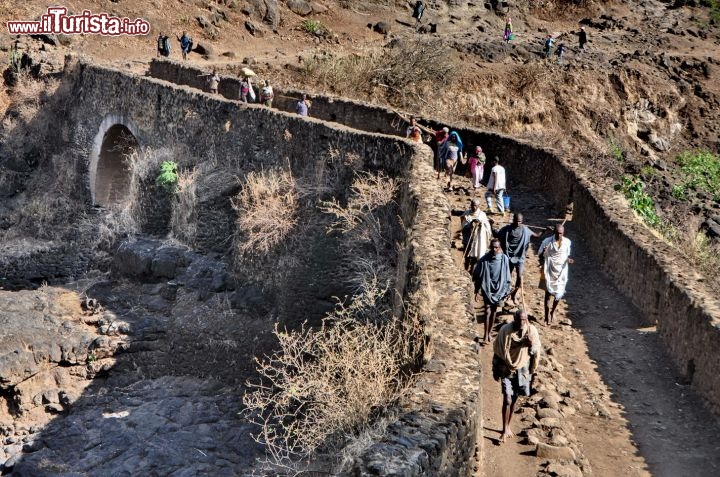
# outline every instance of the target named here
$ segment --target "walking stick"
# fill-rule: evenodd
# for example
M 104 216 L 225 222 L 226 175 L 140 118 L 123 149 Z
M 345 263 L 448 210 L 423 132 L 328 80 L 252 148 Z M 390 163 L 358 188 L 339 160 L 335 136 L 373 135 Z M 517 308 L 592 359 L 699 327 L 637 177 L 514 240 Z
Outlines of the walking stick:
M 467 255 L 473 243 L 473 239 L 476 234 L 478 226 L 478 223 L 474 223 L 473 226 L 470 237 L 463 256 L 463 259 L 467 258 Z

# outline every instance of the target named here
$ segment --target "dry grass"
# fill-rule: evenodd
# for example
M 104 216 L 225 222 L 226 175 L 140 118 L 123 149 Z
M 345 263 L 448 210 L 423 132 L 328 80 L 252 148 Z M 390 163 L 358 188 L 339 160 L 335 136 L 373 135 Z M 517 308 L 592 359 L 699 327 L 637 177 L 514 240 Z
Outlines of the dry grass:
M 337 231 L 343 234 L 352 236 L 352 241 L 360 247 L 368 243 L 372 244 L 377 255 L 383 255 L 389 248 L 393 248 L 395 243 L 392 234 L 388 233 L 392 228 L 387 225 L 394 220 L 395 205 L 394 201 L 398 186 L 398 181 L 381 173 L 377 175 L 356 171 L 354 180 L 350 189 L 350 197 L 345 207 L 336 199 L 321 202 L 320 208 L 324 212 L 335 216 L 335 220 L 331 223 L 328 232 Z
M 232 205 L 237 214 L 236 222 L 238 233 L 236 240 L 238 252 L 242 255 L 252 255 L 257 256 L 266 254 L 280 244 L 297 225 L 299 210 L 299 199 L 295 180 L 291 172 L 286 170 L 266 170 L 259 172 L 251 172 L 246 176 L 241 190 L 232 201 Z
M 172 208 L 171 229 L 174 237 L 187 244 L 193 244 L 197 229 L 196 217 L 197 187 L 196 177 L 198 172 L 194 169 L 192 170 L 183 170 L 179 171 Z
M 417 42 L 400 44 L 392 48 L 377 49 L 373 48 L 343 56 L 336 56 L 330 52 L 316 56 L 306 62 L 304 82 L 350 97 L 366 100 L 369 94 L 376 100 L 382 98 L 399 107 L 412 108 L 426 104 L 425 95 L 437 86 L 437 78 L 446 78 L 445 88 L 450 88 L 458 76 L 458 65 L 454 64 L 449 50 L 436 40 L 425 40 Z
M 265 463 L 270 472 L 296 475 L 313 467 L 325 464 L 324 471 L 332 473 L 338 466 L 350 461 L 370 444 L 370 436 L 381 435 L 392 417 L 391 410 L 403 394 L 423 348 L 421 328 L 415 314 L 393 313 L 394 286 L 392 265 L 395 253 L 393 235 L 387 231 L 395 228 L 397 181 L 380 174 L 356 173 L 345 205 L 336 199 L 320 202 L 320 209 L 335 218 L 326 231 L 337 235 L 345 255 L 337 278 L 351 284 L 354 291 L 352 298 L 338 302 L 335 310 L 324 318 L 318 328 L 301 327 L 298 331 L 274 330 L 280 345 L 277 352 L 257 362 L 260 380 L 249 385 L 244 401 L 248 418 L 258 426 L 257 441 L 265 445 L 268 457 Z M 271 195 L 278 196 L 277 187 Z

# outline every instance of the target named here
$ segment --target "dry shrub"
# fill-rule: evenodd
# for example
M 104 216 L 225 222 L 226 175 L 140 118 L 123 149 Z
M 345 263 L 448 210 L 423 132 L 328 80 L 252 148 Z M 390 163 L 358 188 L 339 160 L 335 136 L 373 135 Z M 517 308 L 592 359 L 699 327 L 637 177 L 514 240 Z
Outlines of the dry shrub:
M 335 311 L 326 318 L 318 329 L 302 328 L 298 331 L 282 331 L 276 328 L 275 333 L 280 343 L 280 351 L 257 363 L 261 382 L 249 384 L 251 390 L 244 395 L 247 416 L 260 428 L 255 440 L 265 445 L 272 465 L 298 470 L 300 460 L 316 458 L 320 455 L 333 456 L 356 436 L 373 427 L 371 423 L 375 417 L 382 415 L 398 401 L 405 391 L 417 346 L 417 326 L 390 317 L 389 309 L 377 306 L 388 291 L 375 288 L 356 296 L 348 307 L 340 302 Z M 371 320 L 371 315 L 382 320 Z
M 424 40 L 417 42 L 401 42 L 392 48 L 376 49 L 368 49 L 361 53 L 354 53 L 344 56 L 328 54 L 310 59 L 306 63 L 304 83 L 313 84 L 346 96 L 366 100 L 369 94 L 376 99 L 384 97 L 392 104 L 402 107 L 413 107 L 426 102 L 424 96 L 436 88 L 438 78 L 447 78 L 444 88 L 449 88 L 456 77 L 461 75 L 457 73 L 458 65 L 454 64 L 450 50 L 436 40 Z M 378 89 L 385 90 L 379 95 L 375 94 Z
M 238 251 L 244 255 L 262 255 L 267 253 L 284 240 L 298 223 L 299 203 L 295 179 L 290 171 L 284 170 L 264 170 L 260 172 L 250 172 L 246 177 L 241 190 L 232 201 L 233 208 L 237 213 L 237 228 L 241 237 L 237 242 Z
M 383 255 L 385 251 L 393 247 L 395 242 L 390 232 L 392 228 L 387 225 L 393 221 L 395 209 L 395 197 L 398 187 L 398 181 L 383 174 L 374 175 L 363 172 L 355 172 L 355 178 L 350 189 L 351 194 L 345 207 L 336 199 L 321 202 L 320 208 L 324 212 L 334 215 L 335 219 L 330 226 L 328 231 L 338 231 L 346 235 L 350 235 L 353 243 L 360 247 L 367 243 L 372 244 L 377 255 Z
M 174 236 L 185 243 L 192 244 L 196 235 L 196 231 L 197 225 L 196 220 L 197 185 L 196 180 L 197 170 L 179 170 L 172 209 L 171 228 Z

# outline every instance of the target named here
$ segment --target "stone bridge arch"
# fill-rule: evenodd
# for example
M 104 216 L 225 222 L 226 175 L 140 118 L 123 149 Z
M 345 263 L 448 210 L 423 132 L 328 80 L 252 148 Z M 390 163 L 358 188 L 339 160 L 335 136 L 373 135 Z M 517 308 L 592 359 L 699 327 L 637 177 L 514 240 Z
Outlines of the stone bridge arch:
M 93 140 L 89 166 L 89 175 L 92 204 L 106 207 L 121 203 L 128 199 L 131 179 L 131 171 L 125 157 L 134 151 L 139 151 L 140 145 L 138 129 L 129 118 L 122 115 L 109 114 L 103 120 Z

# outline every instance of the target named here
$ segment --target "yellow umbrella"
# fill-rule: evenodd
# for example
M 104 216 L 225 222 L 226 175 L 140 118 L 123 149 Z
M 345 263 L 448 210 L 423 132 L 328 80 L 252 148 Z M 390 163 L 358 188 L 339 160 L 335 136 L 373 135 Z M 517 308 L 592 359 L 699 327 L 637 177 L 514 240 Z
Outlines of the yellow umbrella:
M 256 73 L 250 69 L 246 67 L 243 67 L 241 70 L 242 74 L 246 77 L 249 77 L 256 76 Z

